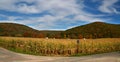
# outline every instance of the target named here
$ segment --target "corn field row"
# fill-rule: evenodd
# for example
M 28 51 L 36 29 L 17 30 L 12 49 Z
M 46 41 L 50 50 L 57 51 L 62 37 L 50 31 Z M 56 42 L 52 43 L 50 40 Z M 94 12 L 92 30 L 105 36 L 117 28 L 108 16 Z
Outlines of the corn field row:
M 111 38 L 105 39 L 94 39 L 80 40 L 80 43 L 78 44 L 76 43 L 76 39 L 46 39 L 30 38 L 21 38 L 5 37 L 0 37 L 0 47 L 1 47 L 12 50 L 17 52 L 31 54 L 38 55 L 53 56 L 65 56 L 80 55 L 94 54 L 99 53 L 112 52 L 116 51 L 120 51 L 120 38 L 115 38 L 109 39 Z M 78 49 L 77 47 L 78 45 Z

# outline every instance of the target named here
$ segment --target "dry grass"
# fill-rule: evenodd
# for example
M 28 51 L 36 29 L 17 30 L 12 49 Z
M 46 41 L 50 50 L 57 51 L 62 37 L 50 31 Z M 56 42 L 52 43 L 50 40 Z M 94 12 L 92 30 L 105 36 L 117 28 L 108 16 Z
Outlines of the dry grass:
M 30 54 L 41 55 L 45 55 L 56 56 L 60 55 L 64 56 L 79 55 L 93 54 L 100 53 L 111 52 L 116 51 L 120 51 L 120 38 L 108 38 L 104 39 L 106 38 L 100 39 L 88 39 L 84 40 L 80 39 L 80 42 L 78 46 L 78 52 L 77 50 L 77 46 L 76 39 L 47 39 L 31 38 L 25 38 L 9 37 L 0 37 L 0 46 L 14 51 L 24 53 Z

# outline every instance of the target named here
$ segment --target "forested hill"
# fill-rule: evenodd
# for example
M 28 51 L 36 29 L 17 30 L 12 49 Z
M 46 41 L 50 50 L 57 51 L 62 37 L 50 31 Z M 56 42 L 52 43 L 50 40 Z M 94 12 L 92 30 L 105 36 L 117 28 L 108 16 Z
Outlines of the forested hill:
M 45 30 L 42 31 L 36 30 L 27 26 L 19 24 L 11 23 L 0 23 L 0 36 L 7 36 L 22 37 L 32 37 L 43 38 L 47 37 L 52 38 L 120 38 L 120 24 L 112 24 L 101 22 L 94 22 L 92 23 L 80 26 L 75 27 L 64 31 L 53 31 L 55 30 L 51 31 L 47 30 L 43 31 Z
M 38 33 L 39 31 L 29 27 L 21 24 L 11 23 L 0 23 L 0 36 L 26 36 L 30 34 L 28 33 Z
M 19 37 L 30 37 L 41 38 L 50 37 L 48 38 L 53 38 L 58 37 L 56 38 L 61 38 L 60 34 L 61 34 L 62 31 L 54 31 L 46 30 L 40 31 L 32 28 L 25 25 L 13 23 L 0 23 L 0 36 L 6 36 Z
M 92 23 L 80 26 L 69 29 L 65 31 L 66 35 L 71 38 L 84 38 L 82 37 L 89 38 L 120 38 L 120 24 L 112 24 L 101 22 L 96 22 Z

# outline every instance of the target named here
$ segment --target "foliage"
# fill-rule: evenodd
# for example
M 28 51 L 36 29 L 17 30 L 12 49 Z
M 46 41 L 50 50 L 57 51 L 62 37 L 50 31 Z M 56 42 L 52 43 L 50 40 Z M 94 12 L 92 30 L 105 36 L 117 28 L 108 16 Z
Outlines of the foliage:
M 80 34 L 82 36 L 80 37 L 89 38 L 120 38 L 120 25 L 114 24 L 110 24 L 102 22 L 93 22 L 95 23 L 91 23 L 86 25 L 80 26 L 66 30 L 65 33 L 67 36 L 70 36 L 70 38 L 78 38 Z
M 36 30 L 24 25 L 12 23 L 0 23 L 0 36 L 4 36 L 19 37 L 27 37 L 42 38 L 46 38 L 44 37 L 53 38 L 59 38 L 57 39 L 64 38 L 78 39 L 87 38 L 91 39 L 94 38 L 120 38 L 120 25 L 118 24 L 112 24 L 101 22 L 96 22 L 92 23 L 76 27 L 63 31 L 48 31 L 50 30 L 46 31 L 48 30 L 44 31 L 45 30 L 41 31 Z
M 23 34 L 25 34 L 27 32 L 32 32 L 30 33 L 35 32 L 36 32 L 36 33 L 40 31 L 38 31 L 33 29 L 27 26 L 19 24 L 11 23 L 0 23 L 0 29 L 3 29 L 1 30 L 3 31 L 0 30 L 0 33 L 2 33 L 2 36 L 16 36 L 14 37 L 19 36 L 21 36 L 22 38 Z

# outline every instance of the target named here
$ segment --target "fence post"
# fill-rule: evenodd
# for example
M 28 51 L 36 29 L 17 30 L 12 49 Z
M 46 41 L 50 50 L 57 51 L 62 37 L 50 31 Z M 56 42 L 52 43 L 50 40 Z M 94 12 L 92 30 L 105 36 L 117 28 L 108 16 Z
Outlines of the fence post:
M 79 51 L 79 46 L 80 40 L 77 40 L 77 47 L 76 52 L 78 55 Z

